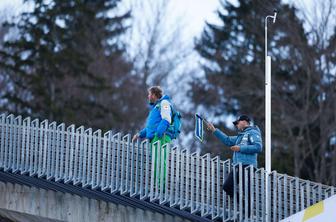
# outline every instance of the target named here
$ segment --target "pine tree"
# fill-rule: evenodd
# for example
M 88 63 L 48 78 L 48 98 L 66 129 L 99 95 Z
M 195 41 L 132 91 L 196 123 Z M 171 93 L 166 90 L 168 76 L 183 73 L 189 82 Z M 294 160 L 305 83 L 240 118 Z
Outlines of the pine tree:
M 243 0 L 238 2 L 237 6 L 227 1 L 221 1 L 221 8 L 217 11 L 221 24 L 207 24 L 200 39 L 196 41 L 196 49 L 204 61 L 203 68 L 205 74 L 205 78 L 196 79 L 192 84 L 193 97 L 196 104 L 202 104 L 205 108 L 209 116 L 213 116 L 221 121 L 215 122 L 221 126 L 227 121 L 223 117 L 233 116 L 233 118 L 240 114 L 247 114 L 253 117 L 256 124 L 263 129 L 264 111 L 264 24 L 265 12 L 272 12 L 274 7 L 280 9 L 280 1 L 264 4 L 258 1 Z M 230 151 L 221 149 L 221 145 L 217 141 L 210 147 L 217 147 L 216 153 L 225 153 L 227 158 L 231 153 Z M 225 130 L 230 134 L 234 133 L 231 125 L 225 126 Z
M 323 173 L 319 170 L 322 160 L 325 160 L 321 151 L 329 146 L 324 143 L 331 138 L 332 127 L 325 128 L 321 127 L 322 122 L 335 121 L 332 108 L 336 104 L 329 99 L 334 97 L 329 88 L 336 82 L 332 81 L 327 84 L 323 80 L 326 76 L 316 64 L 321 55 L 316 46 L 309 43 L 309 37 L 303 28 L 303 22 L 298 18 L 296 9 L 279 1 L 265 2 L 259 1 L 241 0 L 234 5 L 226 1 L 221 1 L 222 7 L 218 12 L 222 25 L 207 24 L 200 39 L 196 43 L 196 48 L 203 60 L 204 78 L 195 79 L 192 85 L 192 95 L 195 103 L 203 105 L 209 115 L 218 120 L 216 124 L 224 127 L 224 131 L 233 134 L 231 127 L 225 125 L 226 117 L 244 113 L 252 116 L 256 124 L 264 131 L 264 55 L 264 17 L 272 12 L 275 7 L 279 11 L 277 23 L 268 25 L 268 35 L 269 53 L 272 57 L 272 168 L 279 171 L 322 182 L 325 178 L 316 176 Z M 212 152 L 219 153 L 231 153 L 218 143 L 209 143 L 210 147 L 218 147 Z M 263 166 L 263 155 L 259 155 L 259 164 Z M 325 96 L 326 101 L 321 101 L 321 93 Z M 320 91 L 326 87 L 328 91 Z
M 136 76 L 131 75 L 132 64 L 126 60 L 124 53 L 125 47 L 122 41 L 123 34 L 127 28 L 126 23 L 130 15 L 129 11 L 118 16 L 117 7 L 119 0 L 92 1 L 88 0 L 63 0 L 59 1 L 25 0 L 35 6 L 32 12 L 22 13 L 18 23 L 7 24 L 9 27 L 16 28 L 19 34 L 16 39 L 6 42 L 1 53 L 1 67 L 10 74 L 12 82 L 12 90 L 7 93 L 6 97 L 10 103 L 7 108 L 11 112 L 70 123 L 84 124 L 105 129 L 113 127 L 123 129 L 127 126 L 137 124 L 133 118 L 127 118 L 126 111 L 138 113 L 135 107 L 144 101 L 132 97 L 139 94 Z

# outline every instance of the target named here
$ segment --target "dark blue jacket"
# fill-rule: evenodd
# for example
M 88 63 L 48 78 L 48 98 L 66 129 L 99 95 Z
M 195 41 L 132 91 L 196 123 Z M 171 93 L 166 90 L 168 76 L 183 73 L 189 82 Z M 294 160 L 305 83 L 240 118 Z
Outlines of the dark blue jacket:
M 240 147 L 240 151 L 234 152 L 233 157 L 233 164 L 241 163 L 244 165 L 252 165 L 257 168 L 257 154 L 262 151 L 262 142 L 260 129 L 256 126 L 250 126 L 242 130 L 244 131 L 239 132 L 237 136 L 228 136 L 224 133 L 218 129 L 215 130 L 214 135 L 223 143 L 227 146 L 232 146 L 237 145 Z
M 171 120 L 172 117 L 171 104 L 169 96 L 165 95 L 154 104 L 150 104 L 150 111 L 148 116 L 147 119 L 145 128 L 140 131 L 139 136 L 141 138 L 146 138 L 150 140 L 154 138 L 155 134 L 156 135 L 160 138 L 165 134 L 166 134 L 171 137 L 171 136 L 167 130 L 171 123 L 172 119 Z

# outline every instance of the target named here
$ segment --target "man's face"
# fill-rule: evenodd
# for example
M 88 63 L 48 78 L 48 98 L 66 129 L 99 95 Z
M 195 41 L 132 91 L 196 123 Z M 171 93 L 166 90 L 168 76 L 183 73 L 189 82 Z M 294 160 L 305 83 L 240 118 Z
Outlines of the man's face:
M 248 126 L 249 126 L 249 123 L 248 122 L 244 120 L 242 120 L 238 121 L 238 123 L 234 126 L 236 126 L 238 130 L 242 131 L 243 130 Z
M 148 99 L 149 103 L 155 103 L 156 102 L 158 98 L 153 94 L 149 91 L 148 94 Z

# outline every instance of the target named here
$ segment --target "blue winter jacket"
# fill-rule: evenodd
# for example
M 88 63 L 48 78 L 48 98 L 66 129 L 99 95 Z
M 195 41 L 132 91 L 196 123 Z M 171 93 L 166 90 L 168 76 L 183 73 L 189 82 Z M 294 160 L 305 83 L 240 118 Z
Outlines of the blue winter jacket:
M 171 137 L 171 136 L 167 130 L 169 128 L 171 121 L 171 108 L 170 104 L 171 104 L 169 96 L 165 95 L 154 104 L 150 104 L 150 111 L 148 116 L 147 119 L 145 128 L 140 131 L 139 136 L 141 138 L 146 138 L 150 140 L 154 138 L 155 134 L 156 135 L 160 138 L 165 134 Z M 162 116 L 164 111 L 166 111 L 162 109 L 167 109 L 168 113 L 169 114 L 166 113 L 164 119 Z M 161 108 L 162 104 L 169 104 L 169 106 L 162 107 Z M 167 100 L 163 102 L 162 103 L 163 100 Z M 170 123 L 169 121 L 170 118 Z
M 233 153 L 233 164 L 241 163 L 244 165 L 252 165 L 257 168 L 257 154 L 262 151 L 262 142 L 260 129 L 256 126 L 250 126 L 242 130 L 244 131 L 239 132 L 237 136 L 228 136 L 224 133 L 218 129 L 215 130 L 214 135 L 223 143 L 227 146 L 232 146 L 237 145 L 240 147 L 240 151 Z

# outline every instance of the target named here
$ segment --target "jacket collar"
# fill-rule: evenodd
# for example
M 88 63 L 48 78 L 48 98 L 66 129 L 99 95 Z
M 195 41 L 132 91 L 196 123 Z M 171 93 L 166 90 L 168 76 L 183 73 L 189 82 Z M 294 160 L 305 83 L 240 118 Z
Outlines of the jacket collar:
M 149 108 L 152 109 L 163 100 L 165 99 L 168 100 L 170 99 L 168 95 L 164 95 L 154 103 L 147 103 L 149 104 Z

